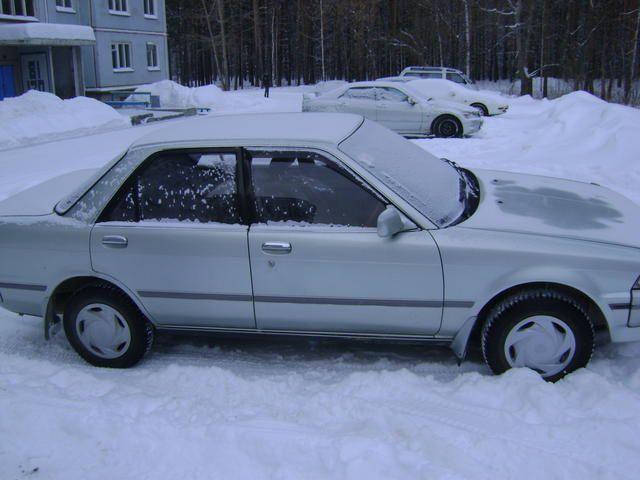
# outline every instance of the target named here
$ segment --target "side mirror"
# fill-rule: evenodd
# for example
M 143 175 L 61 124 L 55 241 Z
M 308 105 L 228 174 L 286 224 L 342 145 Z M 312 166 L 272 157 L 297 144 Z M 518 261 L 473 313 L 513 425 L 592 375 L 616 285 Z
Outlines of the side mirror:
M 377 223 L 377 232 L 380 237 L 385 238 L 391 237 L 400 232 L 406 229 L 406 227 L 400 214 L 394 207 L 389 206 L 378 216 Z
M 413 106 L 417 104 L 416 100 L 411 97 L 406 97 L 408 98 L 407 100 L 410 105 Z

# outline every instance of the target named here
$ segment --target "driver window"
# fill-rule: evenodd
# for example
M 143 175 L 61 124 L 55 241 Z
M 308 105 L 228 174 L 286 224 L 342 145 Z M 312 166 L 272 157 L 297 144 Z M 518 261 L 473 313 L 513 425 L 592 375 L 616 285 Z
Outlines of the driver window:
M 379 94 L 378 99 L 383 101 L 402 102 L 408 102 L 408 96 L 395 88 L 384 87 L 379 89 Z
M 386 206 L 383 201 L 348 172 L 318 154 L 307 152 L 251 152 L 251 170 L 254 213 L 258 223 L 283 222 L 376 228 L 377 218 Z

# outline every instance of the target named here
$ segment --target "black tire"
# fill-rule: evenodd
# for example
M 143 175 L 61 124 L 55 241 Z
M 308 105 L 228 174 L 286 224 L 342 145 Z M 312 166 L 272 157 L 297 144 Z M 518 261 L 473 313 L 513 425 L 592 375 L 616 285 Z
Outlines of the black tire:
M 479 103 L 474 103 L 470 105 L 470 106 L 479 110 L 480 111 L 482 116 L 489 116 L 488 108 L 483 104 Z
M 152 325 L 129 298 L 118 290 L 108 287 L 88 287 L 81 290 L 72 297 L 66 307 L 64 315 L 64 330 L 71 345 L 84 360 L 95 366 L 113 368 L 128 368 L 138 363 L 151 348 L 154 337 L 154 330 Z M 82 311 L 84 315 L 91 312 L 108 317 L 110 313 L 114 312 L 118 315 L 108 321 L 113 323 L 113 327 L 126 334 L 127 340 L 120 343 L 112 350 L 107 352 L 92 344 L 93 339 L 99 344 L 105 341 L 105 337 L 111 336 L 115 337 L 109 329 L 103 332 L 103 326 L 99 325 L 90 332 L 85 325 L 85 321 L 79 316 Z M 107 332 L 108 336 L 100 335 Z
M 441 115 L 435 119 L 432 125 L 432 133 L 439 138 L 458 138 L 463 136 L 463 128 L 461 122 L 455 117 L 451 115 Z
M 482 331 L 481 347 L 485 361 L 494 373 L 500 374 L 515 366 L 525 366 L 538 371 L 547 381 L 557 381 L 567 374 L 588 364 L 594 350 L 594 330 L 585 307 L 568 294 L 546 289 L 530 289 L 508 296 L 498 303 L 489 313 Z M 521 353 L 523 358 L 514 363 L 514 359 Z M 547 330 L 539 325 L 540 321 L 547 324 Z M 536 359 L 535 355 L 542 355 L 546 360 Z M 546 370 L 538 366 L 543 364 L 550 367 Z M 516 339 L 519 334 L 522 339 L 519 344 Z M 545 335 L 548 330 L 553 332 L 549 335 Z M 558 357 L 558 361 L 550 359 Z

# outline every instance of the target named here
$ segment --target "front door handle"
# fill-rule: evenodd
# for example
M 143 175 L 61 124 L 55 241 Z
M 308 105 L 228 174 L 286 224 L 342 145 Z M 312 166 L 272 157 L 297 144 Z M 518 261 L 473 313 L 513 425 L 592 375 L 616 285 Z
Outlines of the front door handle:
M 288 254 L 292 251 L 292 247 L 290 243 L 284 242 L 266 242 L 262 244 L 262 251 L 269 254 L 274 254 L 279 255 L 284 254 Z
M 119 235 L 107 235 L 102 238 L 102 244 L 107 247 L 114 248 L 126 248 L 128 245 L 128 241 L 126 237 Z

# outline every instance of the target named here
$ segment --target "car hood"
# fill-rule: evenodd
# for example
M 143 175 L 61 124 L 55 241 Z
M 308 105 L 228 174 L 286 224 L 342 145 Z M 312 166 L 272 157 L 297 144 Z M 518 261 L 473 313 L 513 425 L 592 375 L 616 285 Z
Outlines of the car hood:
M 547 177 L 486 170 L 473 169 L 480 184 L 480 201 L 477 211 L 459 227 L 559 237 L 640 248 L 640 207 L 621 195 L 599 185 Z
M 19 192 L 5 199 L 0 201 L 0 216 L 33 216 L 44 215 L 52 213 L 56 204 L 63 198 L 96 173 L 97 169 L 84 169 L 66 173 L 50 179 Z

